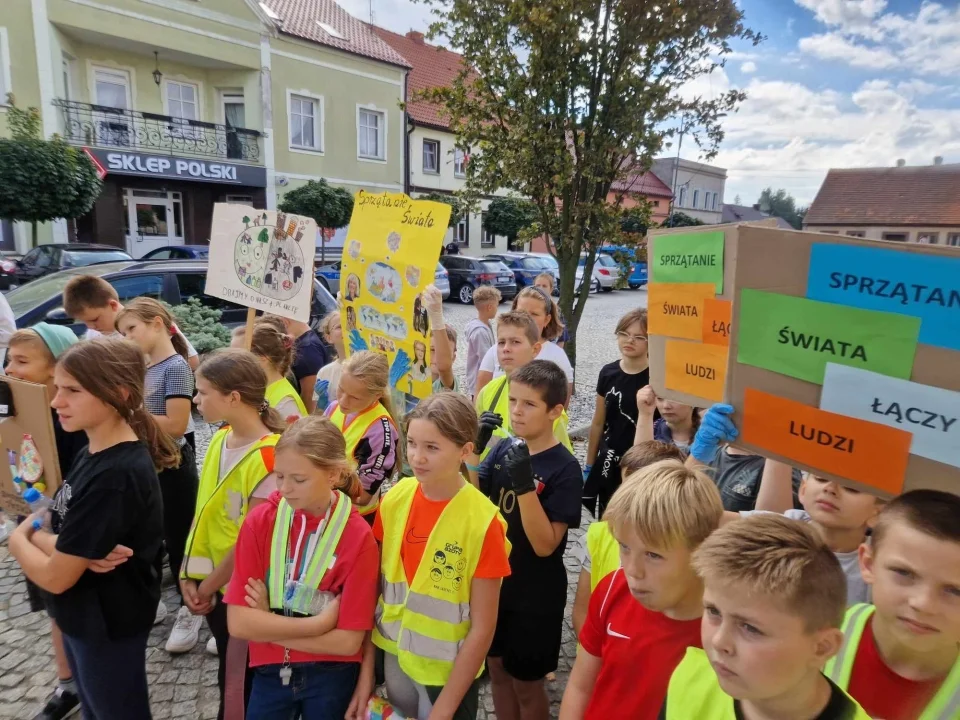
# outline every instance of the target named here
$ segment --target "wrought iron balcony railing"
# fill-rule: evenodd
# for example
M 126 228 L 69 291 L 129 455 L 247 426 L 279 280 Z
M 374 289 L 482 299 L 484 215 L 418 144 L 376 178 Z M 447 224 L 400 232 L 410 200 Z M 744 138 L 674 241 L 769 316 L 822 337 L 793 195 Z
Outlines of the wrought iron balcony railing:
M 260 164 L 260 131 L 145 112 L 125 110 L 106 106 L 56 99 L 53 103 L 62 110 L 63 136 L 71 143 L 99 147 L 109 147 L 155 153 L 241 161 Z

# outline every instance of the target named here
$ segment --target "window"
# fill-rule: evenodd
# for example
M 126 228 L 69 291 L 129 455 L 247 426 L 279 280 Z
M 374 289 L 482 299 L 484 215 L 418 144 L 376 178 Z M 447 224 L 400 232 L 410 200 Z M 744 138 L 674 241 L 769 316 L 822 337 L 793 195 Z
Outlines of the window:
M 715 192 L 712 194 L 711 209 L 715 210 L 717 209 L 718 193 Z
M 293 94 L 289 95 L 290 118 L 290 147 L 318 151 L 322 151 L 319 127 L 320 113 L 320 100 L 316 98 Z
M 225 202 L 228 203 L 248 205 L 252 205 L 253 201 L 252 196 L 248 195 L 231 195 L 227 194 L 225 198 Z
M 11 70 L 11 65 L 8 40 L 8 33 L 6 27 L 0 27 L 0 106 L 6 105 L 7 101 L 7 93 L 12 91 Z
M 884 240 L 902 242 L 906 242 L 908 239 L 908 235 L 905 233 L 882 233 L 882 239 Z
M 425 139 L 423 142 L 423 173 L 439 174 L 439 159 L 440 145 L 439 141 Z
M 698 207 L 700 191 L 697 189 L 693 190 L 692 208 L 696 209 Z
M 921 244 L 930 244 L 934 245 L 938 244 L 939 238 L 939 233 L 926 232 L 922 232 L 917 234 L 917 242 Z
M 385 160 L 384 134 L 385 116 L 383 112 L 360 108 L 358 112 L 358 153 L 361 158 Z
M 196 85 L 168 80 L 166 84 L 167 88 L 167 108 L 169 116 L 186 120 L 199 120 L 198 101 L 198 91 Z
M 117 146 L 130 146 L 132 131 L 127 112 L 131 105 L 130 76 L 126 71 L 102 68 L 94 69 L 95 96 L 98 107 L 95 113 L 97 117 L 97 139 L 100 145 Z
M 949 233 L 946 238 L 946 244 L 949 246 L 960 246 L 960 233 Z
M 156 299 L 162 299 L 163 281 L 163 275 L 142 275 L 144 276 L 124 277 L 110 281 L 118 294 L 118 298 L 121 303 L 140 297 L 150 297 Z
M 454 232 L 453 240 L 458 244 L 464 246 L 469 244 L 469 234 L 468 217 L 464 216 L 453 228 Z
M 481 220 L 482 233 L 481 238 L 481 247 L 495 247 L 495 234 L 489 231 L 486 226 L 487 213 L 481 213 Z
M 861 238 L 865 237 L 865 235 L 864 231 L 847 231 L 845 234 L 848 236 L 853 237 L 857 237 Z
M 176 277 L 179 285 L 180 297 L 181 303 L 186 303 L 191 297 L 197 297 L 204 306 L 217 308 L 222 310 L 235 307 L 234 304 L 220 298 L 205 295 L 204 291 L 206 280 L 205 274 L 199 273 L 178 273 Z
M 659 200 L 656 200 L 652 201 L 652 206 L 654 207 L 658 207 L 660 206 L 660 202 Z
M 680 187 L 677 197 L 677 207 L 685 207 L 686 195 L 687 190 L 686 187 Z
M 171 259 L 172 255 L 172 250 L 168 249 L 162 249 L 149 255 L 149 259 L 154 260 L 166 260 Z
M 457 177 L 466 177 L 467 154 L 461 149 L 455 149 L 454 154 L 454 175 Z

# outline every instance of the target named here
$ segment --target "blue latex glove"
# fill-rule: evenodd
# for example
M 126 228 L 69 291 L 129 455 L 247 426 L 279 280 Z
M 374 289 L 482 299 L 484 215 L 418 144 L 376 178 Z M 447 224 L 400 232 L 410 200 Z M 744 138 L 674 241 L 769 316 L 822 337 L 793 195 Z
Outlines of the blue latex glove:
M 701 463 L 708 464 L 712 463 L 722 444 L 732 442 L 738 437 L 739 432 L 730 417 L 735 410 L 732 406 L 725 404 L 715 404 L 708 409 L 702 419 L 693 442 L 690 447 L 690 454 Z
M 391 387 L 395 387 L 400 380 L 410 371 L 412 364 L 409 356 L 404 349 L 400 349 L 397 353 L 393 364 L 390 371 L 390 383 Z
M 588 464 L 583 467 L 583 479 L 585 483 L 592 470 L 593 464 Z
M 359 330 L 355 329 L 349 332 L 349 344 L 351 353 L 359 352 L 365 350 L 369 350 L 369 346 L 362 336 Z

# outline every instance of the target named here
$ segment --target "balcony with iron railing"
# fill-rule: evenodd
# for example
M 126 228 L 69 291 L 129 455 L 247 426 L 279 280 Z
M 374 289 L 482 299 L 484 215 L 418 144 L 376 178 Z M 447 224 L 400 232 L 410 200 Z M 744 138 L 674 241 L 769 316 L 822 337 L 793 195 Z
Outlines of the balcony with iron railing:
M 261 165 L 260 132 L 256 130 L 144 112 L 127 110 L 61 99 L 55 99 L 54 104 L 62 113 L 63 137 L 73 144 L 95 147 L 115 148 L 148 153 L 225 160 Z

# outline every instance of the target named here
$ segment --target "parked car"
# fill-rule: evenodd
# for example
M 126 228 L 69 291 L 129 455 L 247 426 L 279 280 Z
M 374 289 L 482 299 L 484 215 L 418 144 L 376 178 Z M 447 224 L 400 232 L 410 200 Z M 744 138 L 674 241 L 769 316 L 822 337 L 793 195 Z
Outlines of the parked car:
M 17 268 L 17 262 L 20 256 L 6 256 L 0 259 L 0 290 L 6 290 L 15 284 L 15 276 Z
M 438 262 L 435 271 L 434 284 L 441 293 L 443 301 L 444 300 L 448 299 L 451 293 L 449 278 L 449 274 L 442 264 Z
M 99 263 L 115 262 L 133 259 L 130 255 L 114 246 L 98 244 L 65 243 L 42 245 L 32 249 L 16 262 L 16 268 L 13 274 L 12 285 L 20 285 L 65 269 L 90 266 Z
M 315 277 L 332 295 L 336 296 L 340 289 L 340 278 L 341 260 L 336 262 L 324 264 L 317 268 L 315 272 Z
M 481 257 L 472 257 L 460 255 L 445 255 L 440 257 L 440 264 L 448 271 L 451 294 L 465 304 L 471 304 L 474 290 L 481 285 L 492 285 L 499 290 L 503 299 L 512 299 L 518 292 L 513 272 L 508 267 L 498 260 Z
M 648 284 L 648 268 L 646 262 L 636 261 L 631 267 L 631 273 L 628 279 L 628 284 L 631 289 L 638 289 Z
M 575 292 L 579 292 L 582 283 L 585 266 L 581 265 L 577 267 L 575 275 Z M 589 292 L 592 293 L 600 292 L 601 286 L 600 282 L 597 276 L 597 270 L 595 266 Z
M 240 325 L 246 321 L 247 308 L 227 301 L 204 294 L 208 263 L 203 260 L 177 261 L 139 261 L 108 263 L 67 270 L 52 274 L 10 291 L 6 296 L 19 328 L 28 327 L 40 321 L 69 326 L 79 336 L 85 332 L 85 326 L 67 315 L 62 305 L 62 290 L 71 278 L 83 274 L 97 275 L 111 284 L 117 292 L 121 303 L 140 297 L 151 297 L 175 305 L 183 303 L 192 297 L 198 297 L 202 304 L 222 310 L 222 323 L 230 328 Z M 310 326 L 315 328 L 326 313 L 337 308 L 336 300 L 315 280 Z
M 194 259 L 207 259 L 209 256 L 209 246 L 203 245 L 179 245 L 175 246 L 170 246 L 155 249 L 143 255 L 140 260 L 171 260 Z
M 636 247 L 619 246 L 604 246 L 600 249 L 600 253 L 612 256 L 616 262 L 616 253 L 621 253 L 625 258 L 629 259 L 629 272 L 627 282 L 628 286 L 632 289 L 637 289 L 646 285 L 648 281 L 647 272 L 647 266 L 646 262 L 635 260 L 637 249 Z M 624 267 L 620 265 L 622 273 Z
M 593 277 L 598 283 L 601 289 L 605 292 L 609 292 L 615 289 L 616 284 L 620 277 L 620 267 L 616 261 L 609 255 L 602 253 L 598 254 L 594 263 L 593 273 Z M 581 270 L 585 267 L 586 259 L 586 255 L 581 254 L 578 265 Z
M 483 256 L 489 259 L 498 259 L 513 271 L 514 276 L 517 287 L 517 292 L 528 286 L 534 285 L 536 276 L 545 271 L 553 274 L 554 268 L 541 257 L 527 253 L 496 253 Z

